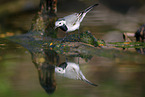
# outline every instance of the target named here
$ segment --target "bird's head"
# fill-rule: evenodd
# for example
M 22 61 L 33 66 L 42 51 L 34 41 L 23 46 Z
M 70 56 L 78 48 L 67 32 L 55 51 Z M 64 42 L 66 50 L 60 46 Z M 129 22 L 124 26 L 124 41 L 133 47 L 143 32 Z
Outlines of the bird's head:
M 64 69 L 60 67 L 56 67 L 55 70 L 56 73 L 63 74 L 65 73 L 65 70 Z
M 66 21 L 64 19 L 60 19 L 56 21 L 55 24 L 55 29 L 58 28 L 62 29 L 63 31 L 67 31 L 68 29 L 66 25 Z
M 60 74 L 64 74 L 67 66 L 68 65 L 67 62 L 64 62 L 59 65 L 60 66 L 55 67 L 55 72 Z

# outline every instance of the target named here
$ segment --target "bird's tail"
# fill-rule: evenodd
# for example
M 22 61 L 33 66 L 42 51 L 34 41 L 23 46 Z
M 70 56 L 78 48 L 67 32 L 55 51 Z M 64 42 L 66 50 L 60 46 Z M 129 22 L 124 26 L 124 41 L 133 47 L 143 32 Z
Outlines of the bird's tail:
M 82 12 L 87 13 L 92 9 L 92 8 L 100 4 L 95 4 L 89 7 Z
M 78 15 L 79 18 L 78 18 L 80 21 L 81 23 L 83 19 L 88 12 L 95 6 L 99 5 L 100 4 L 95 4 L 82 11 L 78 13 L 79 17 Z
M 83 81 L 89 84 L 95 86 L 99 86 L 95 84 L 86 79 L 84 80 Z
M 81 75 L 80 79 L 85 82 L 89 84 L 95 86 L 99 86 L 95 84 L 86 79 L 84 75 L 83 75 L 81 71 L 80 70 L 80 75 Z

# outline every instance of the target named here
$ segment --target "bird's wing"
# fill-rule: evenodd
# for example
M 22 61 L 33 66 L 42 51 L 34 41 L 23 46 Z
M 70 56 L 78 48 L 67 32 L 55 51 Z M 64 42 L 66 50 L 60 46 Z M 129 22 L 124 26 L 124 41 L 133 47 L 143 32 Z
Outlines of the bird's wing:
M 74 26 L 77 22 L 78 24 L 80 17 L 79 19 L 79 14 L 78 13 L 74 13 L 74 14 L 69 15 L 65 17 L 64 18 L 67 24 L 67 25 L 72 26 Z
M 75 63 L 68 62 L 68 66 L 66 67 L 66 71 L 64 75 L 64 76 L 69 78 L 72 79 L 79 79 L 78 75 L 79 71 L 78 69 L 79 69 L 78 65 L 74 64 Z
M 75 13 L 77 17 L 76 21 L 74 22 L 82 22 L 83 18 L 85 17 L 86 13 L 82 12 L 78 13 Z

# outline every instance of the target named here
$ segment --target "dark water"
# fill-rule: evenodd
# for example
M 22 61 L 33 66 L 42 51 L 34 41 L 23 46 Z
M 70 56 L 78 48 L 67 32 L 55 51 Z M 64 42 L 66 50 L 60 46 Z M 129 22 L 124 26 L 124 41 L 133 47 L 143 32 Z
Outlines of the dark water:
M 43 49 L 42 51 L 38 49 L 32 48 L 31 49 L 7 40 L 0 38 L 0 97 L 49 97 L 47 96 L 56 97 L 77 97 L 75 96 L 84 97 L 141 97 L 145 97 L 145 62 L 144 60 L 145 56 L 138 53 L 136 51 L 134 48 L 129 49 L 126 51 L 116 51 L 111 53 L 108 51 L 104 51 L 107 55 L 101 55 L 89 54 L 84 57 L 86 55 L 81 56 L 65 56 L 57 52 L 45 49 L 43 54 Z M 139 9 L 134 11 L 133 9 L 128 10 L 128 13 L 124 14 L 115 11 L 110 9 L 103 5 L 99 5 L 101 6 L 95 8 L 87 15 L 82 23 L 80 30 L 82 31 L 90 30 L 95 37 L 109 42 L 112 41 L 122 42 L 123 41 L 121 32 L 130 32 L 134 33 L 139 26 L 145 22 L 144 15 L 143 11 L 144 7 L 139 8 Z M 71 79 L 57 75 L 53 74 L 55 80 L 54 85 L 56 82 L 56 89 L 52 94 L 48 94 L 45 90 L 43 86 L 40 82 L 47 81 L 46 79 L 39 75 L 39 73 L 45 76 L 46 69 L 44 64 L 44 73 L 38 71 L 42 68 L 37 67 L 37 62 L 41 62 L 39 64 L 44 61 L 43 58 L 45 57 L 49 59 L 56 59 L 57 56 L 59 56 L 60 63 L 65 61 L 67 57 L 67 60 L 78 64 L 79 60 L 79 65 L 82 72 L 87 79 L 93 83 L 97 84 L 97 87 L 91 85 L 80 80 Z M 27 20 L 28 18 L 27 24 L 22 25 L 26 30 L 29 29 L 29 25 L 31 24 L 31 18 L 33 18 L 33 14 L 28 13 L 26 16 L 22 14 L 20 16 L 14 17 L 15 21 L 11 20 L 14 24 L 18 24 L 19 27 L 23 20 Z M 58 17 L 62 17 L 66 15 L 74 12 L 72 8 L 71 12 L 68 10 L 65 11 L 61 9 L 65 6 L 63 6 L 58 12 Z M 89 6 L 86 2 L 81 4 L 83 8 Z M 117 57 L 111 58 L 107 56 L 112 54 L 117 55 Z M 59 33 L 58 33 L 59 37 L 63 37 L 60 31 Z M 16 30 L 18 35 L 22 31 Z M 77 7 L 81 10 L 81 6 Z M 9 29 L 10 32 L 14 30 Z M 21 21 L 20 17 L 23 17 Z M 2 30 L 6 32 L 6 29 Z M 135 41 L 134 37 L 132 41 Z

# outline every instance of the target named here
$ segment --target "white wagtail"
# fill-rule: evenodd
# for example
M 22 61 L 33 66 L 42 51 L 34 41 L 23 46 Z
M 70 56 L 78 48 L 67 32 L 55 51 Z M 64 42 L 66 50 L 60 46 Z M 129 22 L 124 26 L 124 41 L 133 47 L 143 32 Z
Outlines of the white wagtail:
M 85 16 L 93 7 L 98 5 L 99 4 L 95 4 L 82 11 L 78 13 L 76 13 L 66 16 L 62 18 L 59 18 L 55 23 L 55 28 L 59 28 L 64 31 L 66 31 L 66 33 L 74 31 L 78 29 L 79 31 L 80 24 Z
M 98 86 L 97 85 L 93 83 L 86 79 L 82 72 L 81 71 L 78 64 L 71 62 L 65 62 L 61 64 L 57 67 L 55 67 L 55 72 L 60 75 L 71 79 L 78 79 L 88 83 L 94 86 Z

